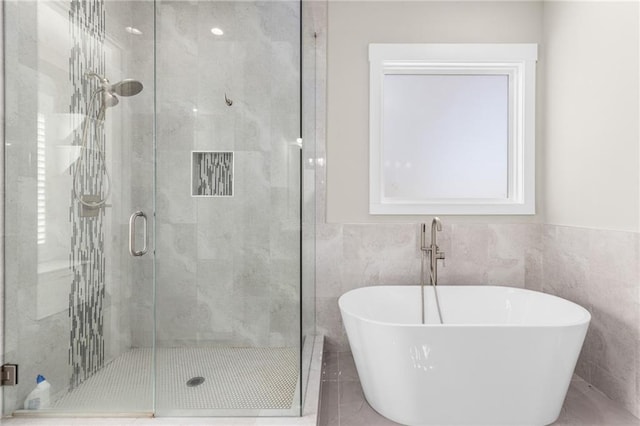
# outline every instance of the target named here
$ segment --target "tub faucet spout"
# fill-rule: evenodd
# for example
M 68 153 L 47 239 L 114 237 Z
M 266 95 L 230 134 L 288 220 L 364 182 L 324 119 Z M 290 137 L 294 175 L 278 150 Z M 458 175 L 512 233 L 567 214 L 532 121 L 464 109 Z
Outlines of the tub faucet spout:
M 437 261 L 440 259 L 445 260 L 445 253 L 438 248 L 437 241 L 437 232 L 442 230 L 442 225 L 441 220 L 437 217 L 432 219 L 431 228 L 431 241 L 428 246 L 426 242 L 426 224 L 422 224 L 422 239 L 421 250 L 427 253 L 429 257 L 430 273 L 430 285 L 437 285 Z
M 426 240 L 427 227 L 424 222 L 421 226 L 421 249 L 422 253 L 421 260 L 421 316 L 422 324 L 426 324 L 425 305 L 425 296 L 424 291 L 425 281 L 424 276 L 425 262 L 427 255 L 429 258 L 429 282 L 433 289 L 438 316 L 440 324 L 443 324 L 442 314 L 436 289 L 437 281 L 437 262 L 440 258 L 444 261 L 445 257 L 445 253 L 440 250 L 437 244 L 437 232 L 442 230 L 442 224 L 439 218 L 435 217 L 432 221 L 431 226 L 431 241 L 428 246 Z

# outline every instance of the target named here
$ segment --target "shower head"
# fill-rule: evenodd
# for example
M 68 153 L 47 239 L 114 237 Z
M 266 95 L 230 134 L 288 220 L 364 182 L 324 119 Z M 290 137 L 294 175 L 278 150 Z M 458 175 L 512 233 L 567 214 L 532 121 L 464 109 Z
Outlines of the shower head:
M 102 91 L 103 95 L 103 106 L 106 107 L 111 107 L 115 106 L 119 103 L 119 99 L 116 95 L 109 91 Z
M 143 90 L 143 84 L 137 80 L 131 79 L 126 79 L 119 82 L 113 84 L 109 86 L 108 93 L 114 93 L 118 95 L 127 97 L 136 95 Z
M 107 78 L 93 72 L 88 72 L 84 74 L 88 77 L 94 77 L 100 80 L 100 88 L 93 93 L 95 94 L 102 93 L 102 108 L 113 107 L 119 103 L 118 97 L 116 95 L 128 97 L 136 95 L 142 91 L 143 87 L 142 83 L 133 79 L 125 79 L 116 83 L 111 84 Z

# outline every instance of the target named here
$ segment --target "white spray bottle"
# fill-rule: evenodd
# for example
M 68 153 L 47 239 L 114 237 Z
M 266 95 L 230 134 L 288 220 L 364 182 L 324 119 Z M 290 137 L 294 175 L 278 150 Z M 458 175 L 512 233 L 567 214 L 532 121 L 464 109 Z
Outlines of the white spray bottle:
M 50 402 L 50 383 L 46 380 L 44 376 L 38 375 L 36 380 L 37 384 L 35 388 L 31 391 L 25 400 L 24 408 L 28 410 L 35 410 L 40 409 L 49 408 Z

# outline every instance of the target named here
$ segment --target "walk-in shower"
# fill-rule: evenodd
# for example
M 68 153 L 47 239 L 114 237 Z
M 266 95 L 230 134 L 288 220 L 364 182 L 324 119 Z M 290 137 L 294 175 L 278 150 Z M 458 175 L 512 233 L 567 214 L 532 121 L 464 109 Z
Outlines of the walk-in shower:
M 300 416 L 314 337 L 314 202 L 313 137 L 303 137 L 303 127 L 312 125 L 302 114 L 302 47 L 313 40 L 313 31 L 304 32 L 302 17 L 305 5 L 299 1 L 5 0 L 4 4 L 5 134 L 5 283 L 4 362 L 18 364 L 20 383 L 3 389 L 3 415 L 26 414 L 22 405 L 40 373 L 51 383 L 51 407 L 39 413 L 94 415 L 122 414 L 168 416 Z M 149 249 L 140 251 L 144 239 Z

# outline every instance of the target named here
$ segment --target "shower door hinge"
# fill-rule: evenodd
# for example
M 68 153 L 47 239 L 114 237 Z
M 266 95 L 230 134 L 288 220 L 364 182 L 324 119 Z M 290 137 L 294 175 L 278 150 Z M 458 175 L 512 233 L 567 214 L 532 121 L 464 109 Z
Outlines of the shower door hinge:
M 1 379 L 0 386 L 14 386 L 18 384 L 18 364 L 5 364 L 0 367 L 0 375 Z

